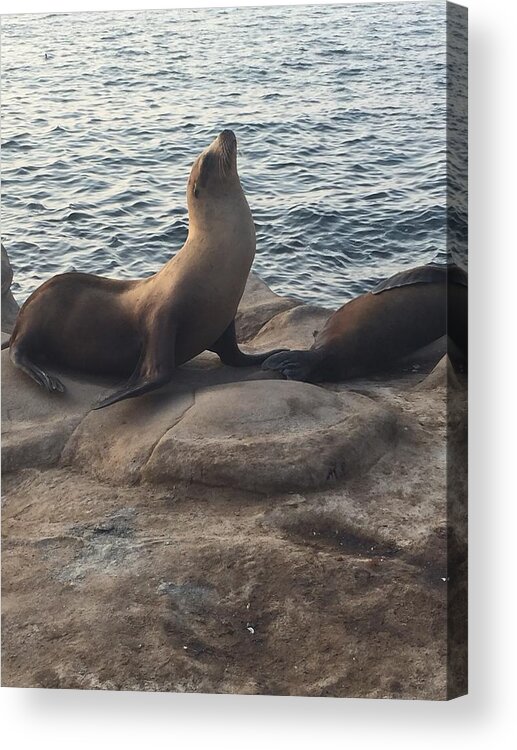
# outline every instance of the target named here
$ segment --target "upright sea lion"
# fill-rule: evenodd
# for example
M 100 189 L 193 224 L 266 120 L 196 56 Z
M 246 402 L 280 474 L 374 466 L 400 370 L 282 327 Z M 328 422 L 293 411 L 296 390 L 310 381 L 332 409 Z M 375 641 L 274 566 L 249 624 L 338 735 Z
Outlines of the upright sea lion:
M 255 229 L 250 209 L 241 186 L 237 170 L 237 143 L 233 132 L 225 129 L 194 162 L 187 187 L 189 218 L 188 237 L 183 247 L 158 273 L 144 280 L 121 281 L 77 272 L 56 275 L 36 290 L 23 305 L 10 340 L 10 358 L 14 364 L 51 392 L 64 390 L 62 383 L 43 369 L 48 363 L 97 375 L 118 375 L 130 378 L 123 388 L 97 404 L 97 409 L 156 389 L 171 380 L 175 368 L 207 349 L 216 352 L 226 365 L 241 366 L 261 364 L 272 352 L 259 355 L 246 355 L 238 349 L 234 320 L 255 253 Z
M 320 333 L 316 335 L 313 346 L 308 351 L 287 351 L 275 354 L 264 362 L 263 368 L 276 371 L 289 379 L 317 382 L 338 381 L 371 374 L 384 370 L 402 357 L 432 342 L 447 333 L 466 357 L 467 347 L 467 276 L 458 266 L 444 266 L 429 264 L 400 273 L 381 283 L 371 292 L 362 295 L 344 305 L 331 316 Z

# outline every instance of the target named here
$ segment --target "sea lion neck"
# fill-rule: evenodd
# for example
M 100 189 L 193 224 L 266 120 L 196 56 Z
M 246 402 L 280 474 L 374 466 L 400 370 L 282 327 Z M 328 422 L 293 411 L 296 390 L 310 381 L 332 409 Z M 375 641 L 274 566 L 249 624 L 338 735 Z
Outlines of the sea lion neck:
M 205 236 L 233 235 L 240 232 L 244 238 L 254 235 L 254 224 L 250 208 L 237 177 L 237 182 L 218 193 L 205 199 L 202 205 L 195 206 L 189 205 L 189 216 L 188 239 L 201 239 Z

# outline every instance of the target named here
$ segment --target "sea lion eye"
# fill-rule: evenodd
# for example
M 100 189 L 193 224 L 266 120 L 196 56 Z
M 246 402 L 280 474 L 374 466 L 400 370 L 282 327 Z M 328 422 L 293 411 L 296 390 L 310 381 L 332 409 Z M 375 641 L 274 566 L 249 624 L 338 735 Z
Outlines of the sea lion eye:
M 193 193 L 195 198 L 198 198 L 199 196 L 199 191 L 197 186 L 197 182 L 194 183 Z

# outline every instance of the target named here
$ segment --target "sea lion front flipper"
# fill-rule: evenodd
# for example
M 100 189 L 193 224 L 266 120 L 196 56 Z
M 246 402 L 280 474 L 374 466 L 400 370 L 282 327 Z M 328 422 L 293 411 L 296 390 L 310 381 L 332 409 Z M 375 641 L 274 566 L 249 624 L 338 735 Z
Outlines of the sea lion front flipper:
M 92 407 L 95 410 L 101 409 L 123 400 L 136 397 L 157 389 L 161 387 L 170 381 L 173 373 L 175 361 L 175 351 L 176 327 L 155 322 L 150 335 L 145 345 L 135 370 L 124 387 L 99 402 Z
M 286 378 L 290 380 L 294 380 L 310 382 L 315 379 L 317 365 L 321 363 L 321 356 L 317 351 L 311 350 L 294 350 L 277 353 L 266 359 L 262 366 L 263 370 L 272 370 L 278 372 Z
M 111 405 L 119 401 L 138 396 L 159 388 L 170 381 L 170 375 L 168 374 L 152 380 L 145 380 L 141 379 L 126 387 L 117 391 L 99 402 L 93 406 L 93 410 L 97 410 Z
M 260 365 L 267 359 L 275 354 L 286 351 L 279 349 L 259 354 L 246 354 L 240 350 L 236 339 L 235 320 L 233 320 L 217 341 L 210 347 L 209 351 L 215 352 L 220 358 L 223 364 L 235 367 Z

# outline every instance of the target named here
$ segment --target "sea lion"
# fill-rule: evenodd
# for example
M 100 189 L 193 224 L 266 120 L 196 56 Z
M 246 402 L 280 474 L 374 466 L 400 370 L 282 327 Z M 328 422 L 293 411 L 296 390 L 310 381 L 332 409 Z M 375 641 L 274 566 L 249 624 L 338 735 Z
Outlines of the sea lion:
M 402 272 L 381 283 L 370 292 L 364 294 L 345 304 L 329 318 L 322 331 L 317 334 L 310 351 L 287 351 L 273 355 L 262 364 L 263 369 L 276 371 L 289 379 L 316 382 L 345 380 L 386 370 L 400 358 L 432 342 L 447 333 L 466 358 L 467 345 L 467 276 L 460 268 L 432 263 Z
M 255 231 L 253 219 L 237 173 L 237 142 L 233 132 L 225 129 L 194 162 L 187 185 L 189 224 L 187 240 L 179 252 L 156 274 L 143 280 L 116 280 L 78 272 L 60 274 L 47 281 L 30 296 L 21 309 L 10 340 L 10 358 L 13 363 L 50 392 L 65 390 L 59 379 L 43 368 L 49 364 L 97 375 L 118 375 L 129 378 L 124 387 L 97 404 L 96 409 L 155 390 L 171 380 L 175 368 L 206 350 L 216 351 L 223 363 L 234 366 L 260 365 L 272 352 L 256 355 L 245 355 L 237 346 L 234 320 L 255 253 Z

